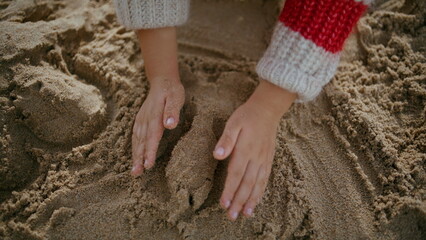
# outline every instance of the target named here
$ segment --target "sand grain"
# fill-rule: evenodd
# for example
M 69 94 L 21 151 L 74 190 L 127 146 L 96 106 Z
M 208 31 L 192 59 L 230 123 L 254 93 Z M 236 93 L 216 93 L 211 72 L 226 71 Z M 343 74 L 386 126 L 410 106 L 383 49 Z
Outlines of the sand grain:
M 226 176 L 227 161 L 215 161 L 211 154 L 230 114 L 248 98 L 258 82 L 254 67 L 265 48 L 281 5 L 272 1 L 251 0 L 239 1 L 195 1 L 188 24 L 179 29 L 180 75 L 186 89 L 186 98 L 181 121 L 176 130 L 166 131 L 160 145 L 155 167 L 136 179 L 129 175 L 131 152 L 131 129 L 135 115 L 146 97 L 148 85 L 136 36 L 117 24 L 111 3 L 107 1 L 19 1 L 0 2 L 0 139 L 0 239 L 424 239 L 426 235 L 426 170 L 426 49 L 425 4 L 421 1 L 379 1 L 360 21 L 355 32 L 348 41 L 337 74 L 316 101 L 305 104 L 297 104 L 282 118 L 276 140 L 277 152 L 266 192 L 252 219 L 241 218 L 235 223 L 229 222 L 218 203 Z

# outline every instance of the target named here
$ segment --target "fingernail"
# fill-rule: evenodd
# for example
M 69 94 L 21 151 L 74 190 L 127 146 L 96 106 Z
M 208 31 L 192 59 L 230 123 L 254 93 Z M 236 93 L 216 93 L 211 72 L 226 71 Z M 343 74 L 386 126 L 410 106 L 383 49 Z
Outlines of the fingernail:
M 249 209 L 246 209 L 245 213 L 249 216 L 251 216 L 253 212 L 253 209 L 251 208 L 247 208 Z
M 138 169 L 140 166 L 140 165 L 136 163 L 136 164 L 132 166 L 131 172 L 133 173 L 138 170 Z
M 131 173 L 132 175 L 137 176 L 138 173 L 136 173 L 140 170 L 141 166 L 138 164 L 136 164 L 132 166 Z
M 236 220 L 238 216 L 238 212 L 232 212 L 231 214 L 231 218 L 234 220 Z
M 224 206 L 227 210 L 228 209 L 230 205 L 230 201 L 228 200 L 224 202 Z
M 149 168 L 148 160 L 145 160 L 144 162 L 144 166 L 146 169 Z
M 174 120 L 172 117 L 168 118 L 166 121 L 166 125 L 170 126 L 174 124 L 175 121 Z
M 219 156 L 223 156 L 225 152 L 224 148 L 222 147 L 218 147 L 217 149 L 216 147 L 215 153 Z

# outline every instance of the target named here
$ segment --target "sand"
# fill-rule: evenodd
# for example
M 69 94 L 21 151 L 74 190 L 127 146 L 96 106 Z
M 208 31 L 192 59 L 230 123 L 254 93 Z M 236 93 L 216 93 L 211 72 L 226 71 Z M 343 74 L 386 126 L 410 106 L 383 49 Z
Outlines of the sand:
M 273 168 L 264 198 L 251 219 L 241 218 L 234 223 L 228 221 L 218 202 L 226 175 L 227 161 L 216 162 L 210 155 L 228 117 L 252 92 L 258 81 L 253 68 L 266 47 L 282 2 L 256 0 L 234 1 L 194 0 L 189 23 L 179 29 L 180 74 L 187 91 L 181 122 L 176 130 L 166 131 L 160 145 L 156 166 L 135 180 L 129 174 L 131 159 L 131 127 L 136 113 L 146 97 L 148 86 L 135 34 L 117 24 L 112 4 L 108 1 L 31 1 L 0 1 L 0 239 L 426 239 L 426 5 L 422 0 L 402 0 L 378 1 L 360 21 L 346 45 L 336 76 L 315 101 L 305 104 L 295 104 L 280 122 Z

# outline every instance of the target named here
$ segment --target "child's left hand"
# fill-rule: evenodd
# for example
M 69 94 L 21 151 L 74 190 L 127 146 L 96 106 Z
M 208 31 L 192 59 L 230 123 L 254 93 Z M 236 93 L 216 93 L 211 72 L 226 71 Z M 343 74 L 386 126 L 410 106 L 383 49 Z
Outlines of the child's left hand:
M 290 107 L 293 102 L 296 98 L 296 94 L 290 92 L 262 79 L 260 84 L 250 98 L 233 113 L 227 122 L 222 136 L 217 143 L 213 156 L 218 160 L 222 160 L 231 155 L 225 187 L 220 200 L 222 207 L 228 210 L 228 215 L 231 220 L 236 220 L 241 210 L 247 216 L 252 216 L 254 208 L 260 201 L 266 188 L 272 165 L 275 151 L 275 139 L 278 126 L 281 117 Z

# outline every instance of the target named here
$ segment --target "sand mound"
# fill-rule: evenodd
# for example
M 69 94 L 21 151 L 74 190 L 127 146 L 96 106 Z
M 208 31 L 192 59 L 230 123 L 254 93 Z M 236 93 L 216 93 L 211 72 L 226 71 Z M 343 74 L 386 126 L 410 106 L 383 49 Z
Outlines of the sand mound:
M 179 30 L 180 72 L 187 94 L 181 122 L 175 131 L 166 131 L 160 144 L 156 167 L 135 179 L 129 176 L 131 132 L 134 116 L 145 99 L 148 87 L 135 35 L 117 24 L 111 3 L 107 1 L 53 1 L 4 1 L 0 3 L 0 73 L 0 239 L 323 239 L 424 239 L 426 234 L 426 170 L 426 89 L 425 6 L 423 1 L 379 1 L 358 24 L 357 33 L 348 40 L 342 63 L 334 79 L 316 101 L 308 104 L 296 104 L 282 119 L 277 139 L 277 150 L 271 175 L 265 195 L 252 219 L 241 218 L 235 223 L 229 222 L 218 203 L 226 175 L 227 162 L 212 159 L 211 153 L 228 117 L 252 92 L 258 81 L 253 67 L 266 46 L 280 6 L 272 1 L 251 0 L 243 1 L 193 1 L 191 20 Z
M 40 139 L 48 142 L 57 143 L 64 143 L 77 141 L 88 137 L 93 138 L 93 132 L 99 131 L 101 123 L 105 120 L 106 110 L 106 105 L 102 98 L 99 89 L 93 86 L 85 84 L 61 72 L 56 71 L 49 66 L 42 67 L 19 67 L 14 70 L 14 77 L 15 89 L 11 94 L 16 95 L 16 100 L 12 101 L 16 107 L 18 115 L 21 115 L 24 122 L 35 134 Z
M 166 174 L 168 185 L 172 195 L 169 221 L 175 223 L 179 217 L 187 210 L 191 207 L 194 211 L 199 209 L 207 198 L 210 192 L 216 168 L 218 161 L 213 158 L 212 153 L 218 139 L 219 138 L 227 119 L 235 108 L 242 104 L 244 100 L 248 98 L 249 94 L 254 88 L 255 82 L 243 74 L 235 72 L 229 72 L 221 74 L 218 80 L 210 79 L 210 82 L 203 78 L 197 79 L 188 68 L 181 68 L 182 78 L 187 89 L 185 116 L 192 118 L 190 130 L 179 140 L 174 148 L 169 162 L 166 168 Z M 223 101 L 216 101 L 220 99 Z

